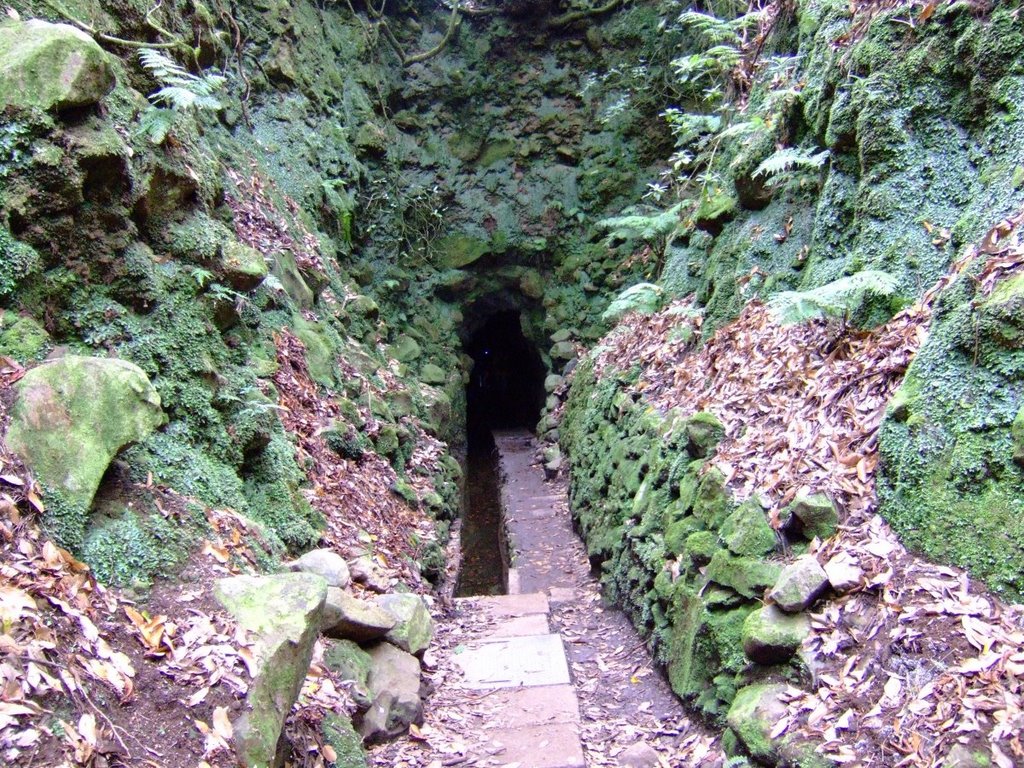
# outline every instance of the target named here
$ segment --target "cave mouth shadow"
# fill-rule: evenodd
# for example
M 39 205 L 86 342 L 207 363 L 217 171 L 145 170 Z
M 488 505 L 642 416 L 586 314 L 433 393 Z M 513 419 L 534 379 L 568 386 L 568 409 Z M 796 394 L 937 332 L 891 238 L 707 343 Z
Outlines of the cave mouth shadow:
M 491 315 L 472 335 L 465 345 L 466 352 L 474 362 L 467 390 L 467 429 L 470 442 L 477 435 L 497 429 L 535 429 L 545 401 L 544 381 L 546 369 L 537 349 L 524 335 L 518 310 L 504 310 Z

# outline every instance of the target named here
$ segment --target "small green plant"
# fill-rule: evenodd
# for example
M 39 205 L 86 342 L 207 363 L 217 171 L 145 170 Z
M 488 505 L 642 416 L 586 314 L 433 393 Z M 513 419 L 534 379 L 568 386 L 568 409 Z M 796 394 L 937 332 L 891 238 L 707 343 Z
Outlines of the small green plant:
M 138 133 L 147 137 L 154 145 L 163 143 L 182 113 L 199 110 L 220 110 L 222 105 L 215 95 L 223 88 L 227 81 L 225 77 L 211 73 L 193 74 L 163 53 L 157 50 L 146 48 L 139 51 L 139 58 L 143 68 L 159 82 L 162 87 L 148 97 L 153 104 L 140 117 Z
M 779 322 L 783 324 L 792 324 L 832 318 L 846 321 L 850 315 L 860 309 L 869 296 L 891 296 L 897 288 L 897 280 L 887 272 L 876 270 L 864 270 L 808 291 L 787 291 L 776 294 L 769 299 L 768 306 Z
M 759 164 L 752 176 L 776 177 L 794 170 L 816 170 L 821 168 L 827 161 L 830 155 L 829 149 L 816 153 L 811 150 L 788 147 L 778 150 Z

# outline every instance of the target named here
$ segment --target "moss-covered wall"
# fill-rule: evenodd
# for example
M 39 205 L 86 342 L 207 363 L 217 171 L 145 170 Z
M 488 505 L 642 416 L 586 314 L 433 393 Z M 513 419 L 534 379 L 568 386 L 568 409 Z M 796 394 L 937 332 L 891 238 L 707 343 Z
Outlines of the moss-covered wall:
M 672 412 L 662 416 L 631 392 L 638 372 L 606 370 L 596 375 L 592 357 L 577 368 L 561 428 L 562 445 L 570 455 L 571 508 L 593 564 L 600 567 L 607 598 L 623 607 L 659 662 L 664 665 L 674 691 L 708 719 L 721 725 L 738 688 L 772 676 L 798 679 L 803 672 L 795 661 L 766 666 L 752 663 L 743 651 L 743 624 L 778 578 L 785 558 L 806 550 L 806 542 L 795 534 L 790 541 L 770 528 L 765 511 L 754 500 L 738 505 L 729 499 L 722 474 L 708 464 L 723 430 L 714 417 L 704 412 L 685 419 Z

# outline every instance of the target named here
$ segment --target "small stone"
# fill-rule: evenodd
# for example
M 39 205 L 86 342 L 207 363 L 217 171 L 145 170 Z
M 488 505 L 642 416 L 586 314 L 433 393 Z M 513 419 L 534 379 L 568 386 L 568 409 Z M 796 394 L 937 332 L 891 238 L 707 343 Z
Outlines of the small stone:
M 350 575 L 355 582 L 362 584 L 372 591 L 380 593 L 386 592 L 389 587 L 389 580 L 376 564 L 371 556 L 367 554 L 363 554 L 349 561 Z
M 660 760 L 659 753 L 646 743 L 641 741 L 634 744 L 621 752 L 618 757 L 619 766 L 623 768 L 656 768 L 661 764 Z
M 806 610 L 825 590 L 829 584 L 828 576 L 814 556 L 807 555 L 799 558 L 784 568 L 768 597 L 785 612 L 796 613 Z
M 221 245 L 220 266 L 226 281 L 233 289 L 243 292 L 251 290 L 258 286 L 268 275 L 268 265 L 263 255 L 256 249 L 241 243 L 234 239 L 229 239 Z
M 850 554 L 841 551 L 825 564 L 824 571 L 833 589 L 839 593 L 844 593 L 860 586 L 863 576 L 863 571 Z
M 321 627 L 321 631 L 329 637 L 347 639 L 360 643 L 366 642 L 383 637 L 398 624 L 398 618 L 391 612 L 374 603 L 362 600 L 338 588 L 329 588 Z
M 956 744 L 951 749 L 942 765 L 942 768 L 989 768 L 992 764 L 991 756 L 983 749 L 971 749 L 964 745 Z
M 391 353 L 396 360 L 407 363 L 417 359 L 421 356 L 422 352 L 420 345 L 416 340 L 409 336 L 401 336 L 391 349 Z
M 386 639 L 404 651 L 416 655 L 421 655 L 427 648 L 433 635 L 433 622 L 426 604 L 422 597 L 413 593 L 384 594 L 375 598 L 376 604 L 397 617 L 397 622 L 387 634 Z
M 576 351 L 572 342 L 568 341 L 561 341 L 554 344 L 549 351 L 550 356 L 557 360 L 569 360 L 576 357 Z
M 799 496 L 780 513 L 780 518 L 787 527 L 797 527 L 807 541 L 816 537 L 823 540 L 831 537 L 836 533 L 839 521 L 837 512 L 834 504 L 828 497 L 822 494 L 816 494 L 808 496 Z
M 563 328 L 553 333 L 550 338 L 553 343 L 558 343 L 570 340 L 572 337 L 572 332 L 568 329 Z
M 750 660 L 763 665 L 768 665 L 785 663 L 795 654 L 810 631 L 810 623 L 806 614 L 787 614 L 781 611 L 775 606 L 769 605 L 754 611 L 744 621 L 741 636 L 744 652 Z
M 420 695 L 420 665 L 416 658 L 388 643 L 380 643 L 369 650 L 372 664 L 368 680 L 373 702 L 369 710 L 365 713 L 359 730 L 365 740 L 372 743 L 392 738 L 404 732 L 410 724 L 421 722 L 423 713 Z
M 550 374 L 545 378 L 544 383 L 545 391 L 548 393 L 553 393 L 563 382 L 563 377 L 557 374 Z
M 297 559 L 287 564 L 289 570 L 297 572 L 313 573 L 322 576 L 330 587 L 335 587 L 343 589 L 349 586 L 351 579 L 349 568 L 343 557 L 329 549 L 317 549 L 307 552 Z

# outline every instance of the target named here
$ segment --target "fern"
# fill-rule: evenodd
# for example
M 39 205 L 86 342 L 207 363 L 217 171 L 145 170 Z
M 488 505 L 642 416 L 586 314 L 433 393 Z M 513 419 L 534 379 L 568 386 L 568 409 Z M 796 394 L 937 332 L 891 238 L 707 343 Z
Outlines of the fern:
M 828 149 L 817 153 L 807 150 L 788 147 L 777 151 L 760 163 L 753 173 L 753 177 L 764 176 L 771 177 L 797 168 L 802 169 L 816 169 L 821 168 L 831 155 Z
M 613 217 L 601 220 L 596 224 L 601 228 L 609 231 L 609 238 L 636 238 L 648 242 L 669 236 L 679 223 L 679 214 L 683 204 L 678 204 L 666 210 L 658 211 L 648 215 L 640 214 L 635 214 Z
M 832 318 L 845 318 L 861 307 L 868 295 L 891 296 L 897 288 L 897 280 L 887 272 L 876 270 L 864 270 L 839 279 L 818 288 L 806 291 L 785 291 L 772 296 L 767 305 L 781 324 L 790 324 Z
M 222 106 L 214 94 L 222 88 L 227 79 L 219 75 L 207 73 L 199 75 L 193 74 L 161 52 L 153 49 L 142 49 L 139 53 L 140 61 L 145 69 L 163 86 L 148 98 L 155 104 L 163 104 L 174 110 L 206 109 L 217 110 Z

